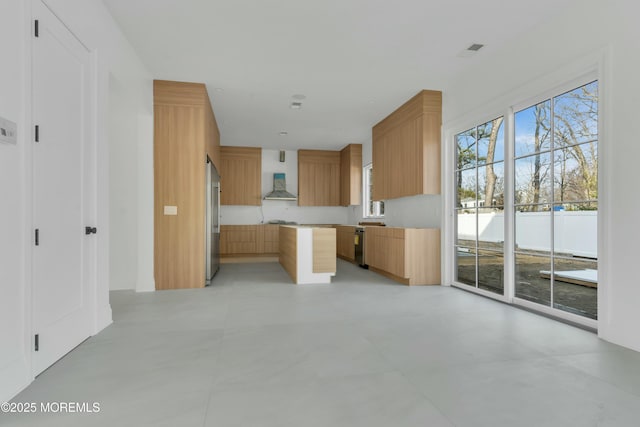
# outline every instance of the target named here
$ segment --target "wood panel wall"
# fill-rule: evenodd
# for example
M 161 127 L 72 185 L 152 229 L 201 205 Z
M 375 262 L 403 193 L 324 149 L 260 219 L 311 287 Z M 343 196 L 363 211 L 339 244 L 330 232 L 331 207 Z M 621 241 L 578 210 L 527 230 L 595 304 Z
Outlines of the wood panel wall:
M 204 84 L 163 81 L 154 81 L 154 269 L 156 289 L 170 289 L 203 287 L 205 283 L 205 169 L 207 153 L 214 160 L 216 156 L 216 147 L 219 143 L 219 133 Z M 177 206 L 177 215 L 165 215 L 164 206 Z

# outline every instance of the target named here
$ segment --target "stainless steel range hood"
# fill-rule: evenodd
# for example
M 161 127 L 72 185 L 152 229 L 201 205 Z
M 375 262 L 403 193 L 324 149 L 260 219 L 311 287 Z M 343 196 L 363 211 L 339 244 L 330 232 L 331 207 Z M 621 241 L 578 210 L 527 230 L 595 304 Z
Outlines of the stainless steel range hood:
M 284 173 L 274 173 L 273 184 L 273 191 L 267 194 L 264 198 L 264 200 L 271 200 L 292 201 L 296 201 L 297 197 L 286 190 L 286 178 Z

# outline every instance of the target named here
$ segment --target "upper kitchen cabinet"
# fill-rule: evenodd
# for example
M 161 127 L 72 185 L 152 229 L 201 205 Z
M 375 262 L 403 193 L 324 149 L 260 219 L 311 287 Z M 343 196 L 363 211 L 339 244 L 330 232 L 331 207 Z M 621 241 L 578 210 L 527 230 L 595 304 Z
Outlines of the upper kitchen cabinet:
M 205 286 L 205 218 L 206 178 L 205 173 L 207 157 L 219 168 L 220 162 L 220 136 L 205 84 L 155 80 L 154 85 L 154 268 L 156 289 L 193 288 Z
M 220 170 L 221 182 L 221 205 L 249 205 L 258 206 L 262 204 L 261 192 L 262 148 L 248 147 L 221 146 L 221 166 Z
M 340 205 L 344 206 L 357 205 L 361 205 L 362 177 L 362 144 L 350 144 L 340 151 Z
M 374 126 L 372 131 L 373 147 L 373 199 L 383 200 L 422 194 L 440 194 L 440 152 L 441 142 L 442 92 L 423 90 L 380 122 Z
M 309 150 L 298 150 L 298 206 L 341 206 L 340 189 L 340 180 L 341 156 L 339 151 Z

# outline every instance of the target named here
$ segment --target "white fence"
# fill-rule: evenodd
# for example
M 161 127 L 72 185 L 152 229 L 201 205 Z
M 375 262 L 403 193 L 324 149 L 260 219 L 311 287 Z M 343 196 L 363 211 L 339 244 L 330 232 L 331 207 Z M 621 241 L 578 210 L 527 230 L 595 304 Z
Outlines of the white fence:
M 555 251 L 581 256 L 597 258 L 597 211 L 558 211 L 556 212 L 517 212 L 515 236 L 516 244 L 519 249 L 526 249 L 540 251 L 549 251 L 551 238 L 550 225 L 552 213 L 554 217 L 554 243 Z M 504 213 L 483 213 L 478 215 L 478 240 L 488 242 L 502 242 L 504 238 Z M 475 240 L 475 215 L 462 213 L 458 217 L 458 238 L 466 240 Z

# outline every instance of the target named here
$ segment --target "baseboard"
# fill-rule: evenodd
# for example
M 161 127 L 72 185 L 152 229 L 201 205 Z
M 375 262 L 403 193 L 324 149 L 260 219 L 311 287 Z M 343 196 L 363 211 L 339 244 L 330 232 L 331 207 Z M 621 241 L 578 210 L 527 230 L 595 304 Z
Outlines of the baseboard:
M 279 254 L 234 254 L 232 255 L 222 255 L 220 258 L 220 263 L 223 264 L 250 263 L 260 263 L 279 262 Z

